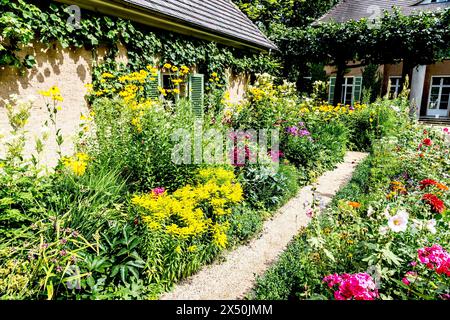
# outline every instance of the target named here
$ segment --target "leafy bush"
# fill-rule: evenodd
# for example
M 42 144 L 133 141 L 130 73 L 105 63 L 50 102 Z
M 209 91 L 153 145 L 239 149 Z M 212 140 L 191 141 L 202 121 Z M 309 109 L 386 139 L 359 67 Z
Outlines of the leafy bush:
M 157 104 L 137 113 L 130 109 L 128 105 L 120 101 L 101 99 L 94 105 L 96 126 L 96 134 L 94 142 L 96 146 L 95 158 L 100 162 L 102 167 L 109 167 L 122 168 L 122 176 L 127 179 L 129 188 L 133 190 L 149 190 L 158 186 L 163 185 L 170 190 L 175 190 L 180 187 L 193 182 L 194 172 L 199 169 L 199 165 L 176 165 L 172 159 L 172 153 L 177 143 L 171 137 L 179 129 L 185 129 L 191 133 L 193 129 L 194 118 L 189 103 L 183 102 L 177 105 L 177 112 L 173 114 L 163 109 L 161 105 Z

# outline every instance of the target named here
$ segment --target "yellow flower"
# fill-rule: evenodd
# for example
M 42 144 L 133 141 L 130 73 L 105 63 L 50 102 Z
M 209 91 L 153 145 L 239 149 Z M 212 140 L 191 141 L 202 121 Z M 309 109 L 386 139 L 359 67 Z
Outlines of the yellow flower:
M 72 171 L 75 175 L 79 176 L 83 176 L 85 174 L 87 167 L 89 159 L 90 159 L 88 155 L 84 153 L 78 153 L 73 157 L 66 157 L 62 158 L 62 161 L 65 167 Z
M 63 102 L 64 100 L 62 96 L 60 95 L 55 95 L 51 98 L 56 101 Z
M 113 74 L 106 72 L 104 73 L 103 73 L 101 77 L 104 78 L 115 78 L 115 76 Z
M 49 91 L 51 95 L 55 96 L 56 95 L 60 95 L 60 89 L 56 86 L 52 86 Z
M 174 66 L 171 68 L 172 72 L 177 72 L 179 70 L 178 67 Z
M 164 96 L 167 96 L 167 90 L 161 87 L 158 87 L 159 92 Z
M 177 254 L 181 254 L 182 253 L 182 249 L 181 246 L 177 246 L 175 249 L 175 251 Z
M 51 95 L 52 94 L 48 91 L 39 90 L 39 92 L 38 90 L 39 94 L 45 97 L 50 97 Z
M 165 67 L 163 68 L 169 69 L 173 66 L 172 65 L 168 63 L 167 63 L 166 64 L 165 63 L 163 67 Z
M 183 65 L 181 68 L 181 72 L 184 74 L 188 74 L 190 72 L 190 68 L 187 68 L 189 67 Z
M 176 88 L 171 91 L 175 94 L 180 94 L 180 90 Z
M 217 78 L 218 76 L 219 75 L 215 72 L 214 72 L 211 74 L 212 78 Z
M 183 80 L 181 79 L 172 79 L 171 81 L 175 84 L 177 85 L 183 82 Z
M 93 84 L 86 84 L 85 87 L 89 92 L 93 91 Z
M 62 109 L 62 107 L 60 106 L 56 106 L 56 110 L 59 111 L 63 110 Z

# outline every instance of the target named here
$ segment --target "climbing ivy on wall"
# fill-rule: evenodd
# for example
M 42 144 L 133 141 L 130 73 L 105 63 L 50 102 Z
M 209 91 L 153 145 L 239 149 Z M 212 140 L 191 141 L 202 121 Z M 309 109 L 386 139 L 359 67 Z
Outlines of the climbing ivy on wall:
M 270 55 L 245 51 L 224 46 L 213 42 L 205 41 L 147 27 L 124 19 L 97 14 L 83 10 L 79 28 L 67 23 L 70 16 L 66 5 L 50 1 L 41 1 L 37 3 L 26 0 L 0 0 L 1 7 L 0 30 L 0 66 L 31 67 L 35 61 L 31 55 L 20 60 L 18 53 L 21 47 L 34 41 L 50 44 L 58 41 L 64 49 L 71 46 L 92 49 L 104 45 L 109 48 L 107 65 L 114 68 L 114 58 L 117 53 L 117 44 L 121 43 L 126 47 L 129 59 L 128 68 L 132 70 L 138 70 L 154 63 L 153 58 L 158 55 L 162 64 L 169 62 L 179 65 L 196 65 L 207 74 L 229 68 L 236 72 L 263 73 L 261 72 L 277 73 L 280 65 L 278 61 Z

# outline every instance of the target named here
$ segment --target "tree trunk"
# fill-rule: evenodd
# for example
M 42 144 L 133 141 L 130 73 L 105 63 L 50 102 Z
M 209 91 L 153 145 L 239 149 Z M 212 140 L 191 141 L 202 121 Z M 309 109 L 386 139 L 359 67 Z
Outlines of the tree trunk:
M 344 83 L 345 79 L 346 62 L 341 62 L 337 64 L 336 84 L 335 82 L 334 96 L 333 105 L 337 105 L 342 102 L 342 87 Z

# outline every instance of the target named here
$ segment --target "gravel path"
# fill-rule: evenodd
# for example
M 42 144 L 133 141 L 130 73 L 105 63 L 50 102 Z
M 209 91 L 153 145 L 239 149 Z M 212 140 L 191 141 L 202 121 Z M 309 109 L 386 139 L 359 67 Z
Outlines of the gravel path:
M 242 299 L 253 287 L 255 280 L 255 275 L 262 275 L 276 260 L 280 253 L 284 251 L 289 243 L 298 233 L 300 229 L 308 224 L 309 220 L 305 213 L 304 202 L 312 200 L 311 185 L 302 189 L 299 194 L 285 205 L 271 220 L 266 222 L 262 233 L 260 237 L 251 241 L 248 245 L 242 246 L 233 251 L 226 254 L 225 261 L 216 263 L 205 267 L 198 273 L 175 286 L 174 290 L 162 296 L 161 300 L 233 300 Z M 328 172 L 319 178 L 316 184 L 317 192 L 328 205 L 336 192 L 350 180 L 355 168 L 367 155 L 363 153 L 348 152 L 343 162 L 333 171 Z

